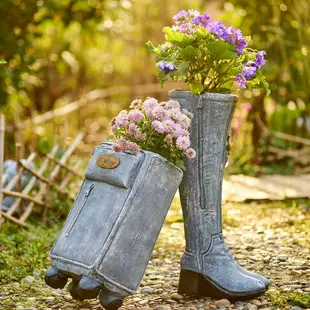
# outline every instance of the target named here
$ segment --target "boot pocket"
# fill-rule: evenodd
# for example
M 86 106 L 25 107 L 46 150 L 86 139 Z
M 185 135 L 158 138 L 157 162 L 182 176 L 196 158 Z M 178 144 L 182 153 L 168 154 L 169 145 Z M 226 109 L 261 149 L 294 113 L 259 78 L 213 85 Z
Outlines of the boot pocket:
M 108 183 L 108 184 L 127 189 L 131 187 L 142 163 L 144 158 L 144 152 L 130 153 L 119 153 L 115 152 L 111 149 L 111 145 L 103 143 L 99 146 L 95 148 L 93 155 L 90 161 L 86 170 L 85 177 L 90 180 Z

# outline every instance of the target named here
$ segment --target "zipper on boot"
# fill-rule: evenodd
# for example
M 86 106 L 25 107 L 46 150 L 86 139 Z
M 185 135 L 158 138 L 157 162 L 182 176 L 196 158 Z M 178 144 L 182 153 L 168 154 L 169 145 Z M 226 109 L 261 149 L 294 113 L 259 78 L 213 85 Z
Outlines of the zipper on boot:
M 200 208 L 205 211 L 206 207 L 204 203 L 204 198 L 205 194 L 204 191 L 204 187 L 201 181 L 203 178 L 203 160 L 204 162 L 203 154 L 203 145 L 204 141 L 202 132 L 202 128 L 203 102 L 203 98 L 199 96 L 198 103 L 198 137 L 200 137 L 198 140 L 198 170 L 199 178 L 200 204 Z
M 72 230 L 80 215 L 82 211 L 85 206 L 89 196 L 94 187 L 94 186 L 93 182 L 87 190 L 86 190 L 82 205 L 74 220 L 67 230 L 65 237 L 68 237 Z

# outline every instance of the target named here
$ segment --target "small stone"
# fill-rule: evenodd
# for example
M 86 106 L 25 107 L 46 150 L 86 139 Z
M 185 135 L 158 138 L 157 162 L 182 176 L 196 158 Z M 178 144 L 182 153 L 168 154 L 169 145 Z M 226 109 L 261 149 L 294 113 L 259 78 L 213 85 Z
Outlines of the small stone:
M 266 263 L 270 262 L 271 258 L 269 255 L 265 256 L 263 259 L 264 263 Z
M 250 310 L 258 310 L 258 306 L 257 306 L 253 304 L 247 304 L 247 308 L 245 309 Z
M 73 299 L 71 295 L 64 295 L 63 298 L 67 301 L 71 301 Z
M 51 296 L 49 297 L 48 297 L 44 300 L 49 304 L 54 304 L 55 298 Z
M 144 305 L 145 305 L 150 301 L 146 300 L 142 300 L 138 303 L 143 306 Z
M 288 256 L 287 254 L 279 254 L 277 257 L 280 262 L 285 262 L 286 260 L 287 262 Z
M 33 276 L 28 276 L 24 278 L 21 280 L 21 283 L 31 284 L 32 283 L 36 280 L 35 279 Z
M 261 301 L 260 301 L 256 299 L 252 300 L 249 302 L 254 305 L 258 306 L 262 305 Z
M 150 287 L 146 286 L 141 289 L 141 293 L 146 294 L 151 294 L 155 291 Z
M 158 306 L 154 309 L 157 310 L 170 310 L 172 309 L 168 306 Z
M 292 310 L 301 310 L 303 309 L 297 306 L 295 306 L 290 309 Z
M 218 300 L 213 303 L 218 307 L 226 306 L 230 305 L 230 301 L 226 299 L 220 299 L 222 300 Z
M 184 298 L 181 294 L 175 293 L 171 295 L 171 299 L 176 300 L 183 300 Z

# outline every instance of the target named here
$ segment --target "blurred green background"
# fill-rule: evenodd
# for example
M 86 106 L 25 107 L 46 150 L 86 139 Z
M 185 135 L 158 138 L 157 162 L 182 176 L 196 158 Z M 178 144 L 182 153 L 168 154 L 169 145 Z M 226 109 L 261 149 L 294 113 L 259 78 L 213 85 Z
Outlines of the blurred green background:
M 233 146 L 228 169 L 228 173 L 244 173 L 254 175 L 261 173 L 290 173 L 307 171 L 308 162 L 299 160 L 299 154 L 305 154 L 303 145 L 294 141 L 288 141 L 269 135 L 262 123 L 271 131 L 279 132 L 310 139 L 310 4 L 309 0 L 252 0 L 214 1 L 191 0 L 178 1 L 124 0 L 120 1 L 106 0 L 2 0 L 0 6 L 0 30 L 2 35 L 0 43 L 0 58 L 8 62 L 0 66 L 0 112 L 6 115 L 7 124 L 5 158 L 11 157 L 14 152 L 14 140 L 23 139 L 25 153 L 36 147 L 47 149 L 57 140 L 70 141 L 80 129 L 88 132 L 83 152 L 91 152 L 91 148 L 109 135 L 110 128 L 109 121 L 120 110 L 127 107 L 135 97 L 155 96 L 161 99 L 167 99 L 167 89 L 158 92 L 158 88 L 142 94 L 134 90 L 134 86 L 157 83 L 153 56 L 147 50 L 145 42 L 149 40 L 160 44 L 163 40 L 162 27 L 172 24 L 172 15 L 183 9 L 196 9 L 221 20 L 226 24 L 240 28 L 245 35 L 252 35 L 253 47 L 266 50 L 268 62 L 264 70 L 271 88 L 271 95 L 266 97 L 261 91 L 244 91 L 241 95 L 232 125 L 231 142 Z M 78 111 L 42 124 L 24 129 L 21 136 L 17 137 L 13 125 L 69 103 L 80 98 L 84 94 L 94 89 L 103 89 L 113 87 L 128 86 L 127 90 L 117 92 L 105 100 L 97 100 Z M 293 151 L 294 156 L 280 156 L 271 150 Z

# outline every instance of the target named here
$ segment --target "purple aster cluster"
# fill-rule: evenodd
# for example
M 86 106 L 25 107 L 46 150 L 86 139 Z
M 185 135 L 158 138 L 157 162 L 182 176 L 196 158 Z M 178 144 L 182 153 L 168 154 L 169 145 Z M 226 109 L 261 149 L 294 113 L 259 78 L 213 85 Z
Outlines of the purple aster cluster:
M 266 53 L 265 51 L 259 51 L 256 55 L 255 60 L 253 61 L 249 61 L 245 64 L 241 73 L 237 75 L 236 79 L 235 79 L 238 84 L 239 84 L 240 88 L 246 88 L 247 81 L 253 78 L 256 74 L 258 69 L 259 69 L 268 61 L 263 57 L 267 54 Z
M 178 68 L 175 65 L 170 62 L 165 61 L 161 61 L 156 64 L 156 65 L 164 74 L 168 74 L 168 73 L 176 70 Z
M 181 157 L 186 156 L 193 159 L 197 154 L 191 147 L 189 129 L 193 115 L 191 112 L 182 109 L 177 101 L 171 100 L 164 102 L 159 102 L 154 98 L 147 98 L 145 101 L 135 100 L 130 105 L 131 111 L 121 111 L 117 117 L 112 121 L 112 128 L 113 132 L 118 139 L 113 146 L 113 151 L 120 152 L 127 150 L 134 151 L 139 151 L 142 146 L 149 142 L 154 145 L 160 145 L 171 150 L 176 150 Z M 156 139 L 153 141 L 149 140 Z
M 206 14 L 201 15 L 198 11 L 191 10 L 187 11 L 182 10 L 173 17 L 173 19 L 176 25 L 172 27 L 172 29 L 180 31 L 185 34 L 192 35 L 196 30 L 198 26 L 208 29 L 209 32 L 214 35 L 220 39 L 233 44 L 238 55 L 242 54 L 244 49 L 247 45 L 247 42 L 245 38 L 242 34 L 240 30 L 232 27 L 226 27 L 222 22 L 218 21 L 213 21 L 210 15 Z

